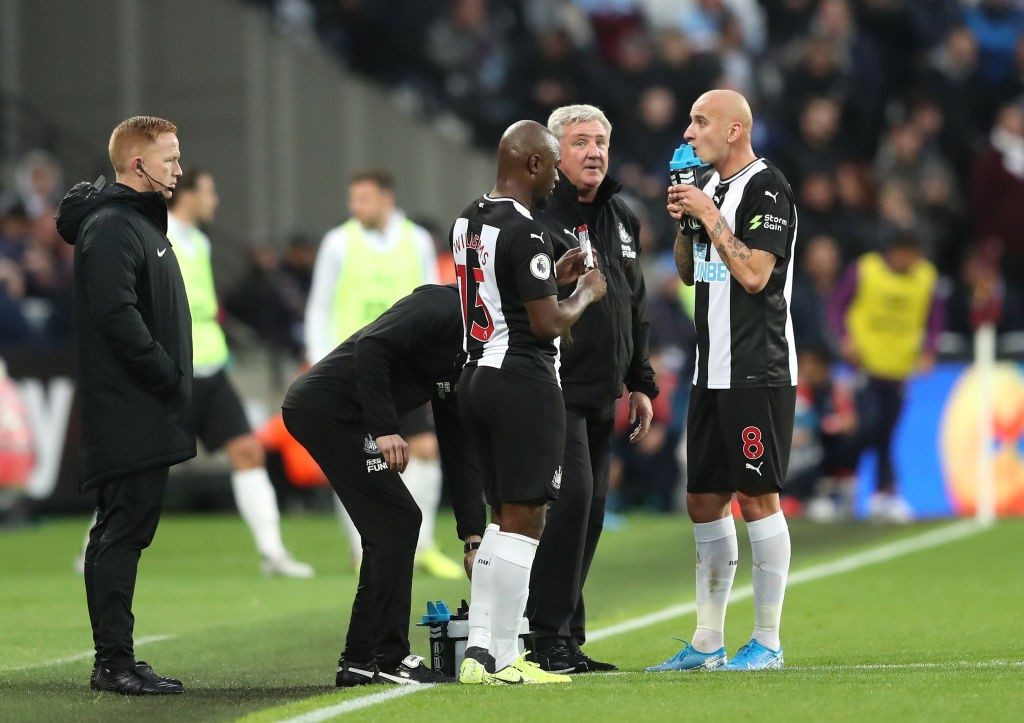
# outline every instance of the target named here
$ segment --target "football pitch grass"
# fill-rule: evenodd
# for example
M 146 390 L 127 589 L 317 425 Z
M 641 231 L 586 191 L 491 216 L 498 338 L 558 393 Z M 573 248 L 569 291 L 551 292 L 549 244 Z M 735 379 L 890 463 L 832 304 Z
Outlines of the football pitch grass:
M 83 518 L 52 520 L 28 529 L 0 532 L 0 721 L 229 720 L 265 721 L 342 719 L 355 721 L 646 720 L 874 720 L 879 721 L 1024 720 L 1024 578 L 1020 562 L 1024 521 L 1005 521 L 978 531 L 970 523 L 932 522 L 897 528 L 792 522 L 793 563 L 783 622 L 787 669 L 754 673 L 642 673 L 643 667 L 668 658 L 692 632 L 694 543 L 686 518 L 635 515 L 620 530 L 605 532 L 587 589 L 589 628 L 598 638 L 585 647 L 593 657 L 618 663 L 621 673 L 575 676 L 572 685 L 499 688 L 434 687 L 424 690 L 381 686 L 335 691 L 332 680 L 355 585 L 342 535 L 331 517 L 294 517 L 284 520 L 286 539 L 296 556 L 317 566 L 318 578 L 309 580 L 264 579 L 243 523 L 235 516 L 167 516 L 142 562 L 135 600 L 137 655 L 186 685 L 184 697 L 126 698 L 90 692 L 91 644 L 81 578 L 71 571 L 87 521 Z M 727 621 L 727 646 L 731 655 L 746 641 L 752 626 L 749 549 L 740 523 L 740 564 Z M 467 581 L 440 581 L 417 575 L 412 602 L 417 620 L 427 598 L 455 603 L 469 594 Z M 438 524 L 446 552 L 460 557 L 450 518 Z M 412 628 L 413 653 L 428 654 L 424 629 Z

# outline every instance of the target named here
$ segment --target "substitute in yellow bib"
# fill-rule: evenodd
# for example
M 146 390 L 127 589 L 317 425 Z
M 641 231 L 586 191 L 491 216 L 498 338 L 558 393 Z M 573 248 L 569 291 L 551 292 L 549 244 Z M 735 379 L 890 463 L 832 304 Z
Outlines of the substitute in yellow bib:
M 306 356 L 311 365 L 316 363 L 352 334 L 375 320 L 396 302 L 423 284 L 438 282 L 436 255 L 432 238 L 426 230 L 413 223 L 396 207 L 393 180 L 389 173 L 379 171 L 365 171 L 355 175 L 348 185 L 348 220 L 325 235 L 318 251 L 305 318 Z M 462 567 L 440 554 L 434 542 L 434 522 L 440 498 L 441 472 L 436 437 L 425 408 L 411 413 L 402 419 L 402 436 L 408 440 L 410 459 L 402 478 L 423 513 L 416 560 L 418 566 L 437 576 L 455 579 L 462 575 Z M 339 516 L 348 534 L 354 564 L 358 565 L 362 556 L 362 542 L 351 520 L 338 503 Z
M 869 516 L 879 521 L 904 522 L 912 518 L 910 506 L 897 492 L 897 483 L 892 457 L 892 438 L 903 407 L 905 381 L 917 372 L 930 370 L 933 364 L 937 337 L 942 327 L 942 306 L 937 293 L 937 272 L 933 264 L 922 256 L 920 240 L 910 232 L 900 232 L 882 252 L 871 252 L 860 257 L 851 267 L 836 293 L 831 313 L 833 324 L 838 329 L 843 355 L 861 374 L 857 396 L 858 424 L 858 446 L 861 452 L 873 449 L 877 455 L 876 491 L 869 502 Z
M 173 246 L 183 276 L 192 319 L 194 381 L 193 388 L 193 418 L 197 435 L 208 451 L 226 450 L 233 469 L 231 480 L 235 502 L 253 537 L 261 555 L 263 573 L 296 577 L 313 577 L 314 571 L 310 566 L 293 559 L 282 543 L 277 499 L 265 467 L 263 447 L 252 433 L 241 398 L 227 374 L 229 351 L 218 317 L 218 304 L 213 277 L 210 240 L 199 226 L 213 221 L 219 201 L 213 176 L 202 170 L 188 169 L 179 181 L 169 205 L 167 236 Z

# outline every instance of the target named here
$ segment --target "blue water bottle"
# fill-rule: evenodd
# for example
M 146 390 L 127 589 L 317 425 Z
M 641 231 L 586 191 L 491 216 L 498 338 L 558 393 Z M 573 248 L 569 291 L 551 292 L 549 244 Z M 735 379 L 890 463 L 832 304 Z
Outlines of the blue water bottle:
M 692 146 L 685 142 L 675 150 L 669 165 L 670 173 L 670 178 L 672 185 L 687 184 L 697 186 L 697 168 L 706 165 L 694 152 Z M 686 234 L 701 230 L 701 221 L 686 214 L 679 222 L 681 230 Z

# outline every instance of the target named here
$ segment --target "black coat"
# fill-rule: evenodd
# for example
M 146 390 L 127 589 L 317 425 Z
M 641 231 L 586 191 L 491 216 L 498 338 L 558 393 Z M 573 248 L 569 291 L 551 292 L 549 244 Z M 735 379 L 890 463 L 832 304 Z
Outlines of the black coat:
M 313 410 L 346 426 L 355 426 L 375 437 L 399 433 L 399 418 L 430 401 L 445 479 L 450 488 L 459 537 L 484 534 L 485 521 L 481 477 L 475 455 L 467 447 L 458 412 L 456 393 L 462 366 L 463 325 L 460 296 L 455 286 L 423 285 L 401 299 L 377 319 L 363 327 L 292 383 L 281 406 L 286 409 Z
M 607 281 L 607 294 L 601 301 L 588 307 L 571 330 L 571 343 L 562 344 L 560 374 L 565 404 L 584 410 L 600 410 L 607 407 L 622 394 L 623 383 L 629 391 L 639 391 L 654 399 L 658 393 L 648 352 L 649 328 L 645 283 L 639 262 L 639 220 L 616 195 L 622 186 L 607 176 L 595 197 L 596 223 L 588 225 L 591 242 Z M 562 174 L 544 211 L 537 216 L 553 242 L 556 260 L 569 249 L 579 245 L 575 232 L 581 224 L 587 223 L 579 201 L 577 188 Z M 560 298 L 568 297 L 574 287 L 560 289 Z
M 176 257 L 167 238 L 167 205 L 158 193 L 139 193 L 119 183 L 103 188 L 101 184 L 78 183 L 64 198 L 56 215 L 60 235 L 75 248 L 74 266 L 76 340 L 82 438 L 80 481 L 83 491 L 151 467 L 168 466 L 196 456 L 196 442 L 191 420 L 192 358 L 191 319 L 184 285 Z

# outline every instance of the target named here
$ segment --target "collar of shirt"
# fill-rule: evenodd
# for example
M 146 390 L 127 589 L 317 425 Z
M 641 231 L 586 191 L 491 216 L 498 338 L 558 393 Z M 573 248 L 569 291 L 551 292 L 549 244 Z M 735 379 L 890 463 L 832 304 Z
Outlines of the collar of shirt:
M 397 243 L 400 234 L 402 222 L 405 220 L 405 214 L 396 208 L 390 215 L 382 230 L 368 228 L 364 226 L 361 226 L 366 242 L 381 249 L 389 248 Z

